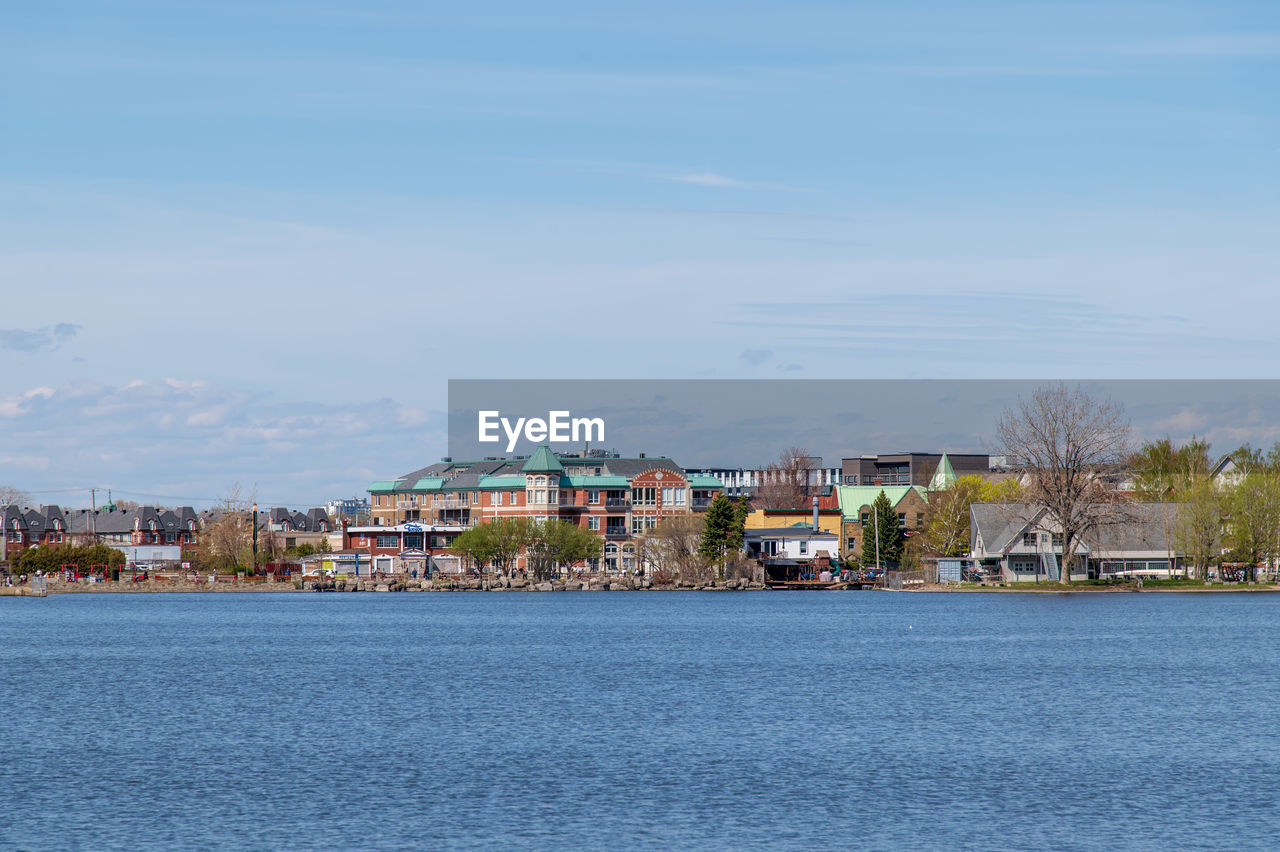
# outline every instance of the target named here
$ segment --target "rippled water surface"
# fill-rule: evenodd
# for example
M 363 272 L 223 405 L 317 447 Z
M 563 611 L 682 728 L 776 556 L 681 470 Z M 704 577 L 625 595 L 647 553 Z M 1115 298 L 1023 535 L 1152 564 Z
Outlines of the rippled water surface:
M 1 599 L 0 847 L 8 849 L 365 849 L 462 848 L 1275 849 L 1280 835 L 1280 595 L 954 595 L 793 593 L 332 594 L 326 595 L 70 595 L 39 599 Z

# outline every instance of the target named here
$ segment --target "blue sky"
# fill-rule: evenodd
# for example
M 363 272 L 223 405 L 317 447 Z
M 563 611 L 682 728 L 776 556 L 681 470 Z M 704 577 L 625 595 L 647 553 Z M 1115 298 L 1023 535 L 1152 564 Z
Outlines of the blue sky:
M 1280 7 L 1266 2 L 1102 3 L 752 3 L 543 4 L 46 2 L 8 13 L 0 44 L 0 479 L 69 503 L 57 490 L 96 485 L 172 497 L 217 496 L 237 481 L 271 502 L 310 503 L 425 464 L 443 452 L 447 378 L 1274 377 L 1280 159 Z

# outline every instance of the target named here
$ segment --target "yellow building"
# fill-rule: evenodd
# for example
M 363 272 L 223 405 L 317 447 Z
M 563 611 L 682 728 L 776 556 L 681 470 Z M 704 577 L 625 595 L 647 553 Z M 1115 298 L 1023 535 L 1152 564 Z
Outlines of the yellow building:
M 812 528 L 813 518 L 812 510 L 805 511 L 798 509 L 775 510 L 757 509 L 748 514 L 745 521 L 745 529 L 779 529 L 800 526 Z M 842 512 L 838 509 L 819 509 L 819 531 L 836 535 L 838 541 L 842 541 Z M 839 555 L 843 555 L 842 548 Z

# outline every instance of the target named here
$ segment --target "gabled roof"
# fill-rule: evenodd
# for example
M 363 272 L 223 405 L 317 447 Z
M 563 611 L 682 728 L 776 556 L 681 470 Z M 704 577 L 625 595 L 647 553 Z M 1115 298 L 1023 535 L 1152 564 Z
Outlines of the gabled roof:
M 912 490 L 927 502 L 927 493 L 923 487 L 915 485 L 861 486 L 841 486 L 836 487 L 840 508 L 847 519 L 858 519 L 862 506 L 870 506 L 883 490 L 892 507 L 896 507 Z
M 559 473 L 563 471 L 563 466 L 548 445 L 540 445 L 522 467 L 523 473 Z

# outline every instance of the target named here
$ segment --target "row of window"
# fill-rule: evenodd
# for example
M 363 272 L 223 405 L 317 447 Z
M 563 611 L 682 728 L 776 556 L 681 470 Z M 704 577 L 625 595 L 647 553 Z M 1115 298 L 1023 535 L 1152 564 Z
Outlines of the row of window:
M 865 526 L 873 524 L 873 518 L 871 512 L 862 512 L 860 518 L 861 524 Z M 917 512 L 915 515 L 915 526 L 919 527 L 923 526 L 924 520 L 924 512 Z M 907 523 L 907 514 L 901 512 L 897 514 L 899 525 L 902 526 Z

